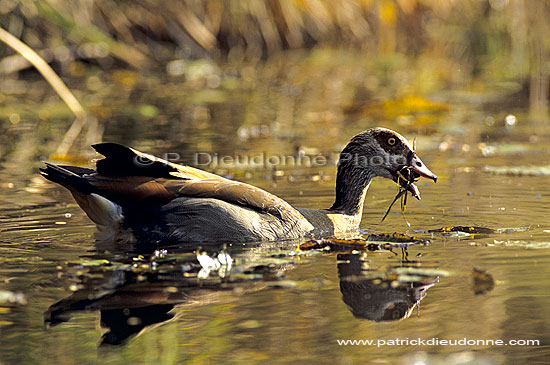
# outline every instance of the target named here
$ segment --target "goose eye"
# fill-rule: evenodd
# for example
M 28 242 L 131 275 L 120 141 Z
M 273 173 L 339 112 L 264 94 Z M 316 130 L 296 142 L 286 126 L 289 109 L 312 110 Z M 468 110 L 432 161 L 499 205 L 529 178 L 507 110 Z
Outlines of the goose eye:
M 394 137 L 390 137 L 387 141 L 388 145 L 392 146 L 396 144 L 396 139 Z

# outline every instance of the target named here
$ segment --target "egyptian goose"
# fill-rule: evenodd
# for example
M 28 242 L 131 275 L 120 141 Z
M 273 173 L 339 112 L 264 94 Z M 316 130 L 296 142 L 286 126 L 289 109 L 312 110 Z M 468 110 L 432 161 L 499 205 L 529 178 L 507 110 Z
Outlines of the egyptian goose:
M 424 177 L 436 181 L 437 177 L 422 162 L 406 139 L 394 131 L 383 128 L 373 128 L 354 136 L 340 154 L 337 173 L 335 202 L 330 209 L 311 209 L 295 208 L 284 200 L 266 191 L 248 184 L 232 180 L 192 167 L 175 164 L 115 143 L 100 143 L 92 147 L 106 158 L 97 161 L 96 170 L 71 166 L 60 166 L 47 163 L 40 171 L 44 177 L 65 187 L 71 192 L 76 201 L 98 228 L 98 239 L 126 242 L 144 241 L 161 243 L 166 242 L 243 242 L 280 240 L 331 235 L 357 229 L 361 221 L 363 203 L 371 180 L 378 176 L 394 180 L 419 199 L 418 188 L 411 182 L 413 178 Z M 405 166 L 411 171 L 411 179 L 407 182 L 398 176 Z

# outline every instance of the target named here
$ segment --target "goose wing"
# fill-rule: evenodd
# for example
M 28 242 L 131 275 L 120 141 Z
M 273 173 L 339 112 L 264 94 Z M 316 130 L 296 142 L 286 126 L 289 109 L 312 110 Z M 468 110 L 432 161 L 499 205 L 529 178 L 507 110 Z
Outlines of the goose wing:
M 163 205 L 176 198 L 181 197 L 212 198 L 221 200 L 271 214 L 282 219 L 292 218 L 297 219 L 304 217 L 299 212 L 284 200 L 266 191 L 248 184 L 227 179 L 215 174 L 192 167 L 173 163 L 119 144 L 111 143 L 103 143 L 92 146 L 106 158 L 97 161 L 96 167 L 98 173 L 83 175 L 94 191 L 119 204 L 128 205 L 142 204 Z

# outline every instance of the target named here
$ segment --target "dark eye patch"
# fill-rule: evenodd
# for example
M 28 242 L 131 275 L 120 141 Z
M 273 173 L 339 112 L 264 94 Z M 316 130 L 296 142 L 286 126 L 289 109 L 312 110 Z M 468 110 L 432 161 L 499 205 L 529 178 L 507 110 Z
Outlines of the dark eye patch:
M 400 154 L 404 152 L 405 147 L 400 138 L 394 134 L 390 132 L 386 131 L 380 131 L 374 135 L 375 138 L 381 147 L 387 151 L 393 154 Z

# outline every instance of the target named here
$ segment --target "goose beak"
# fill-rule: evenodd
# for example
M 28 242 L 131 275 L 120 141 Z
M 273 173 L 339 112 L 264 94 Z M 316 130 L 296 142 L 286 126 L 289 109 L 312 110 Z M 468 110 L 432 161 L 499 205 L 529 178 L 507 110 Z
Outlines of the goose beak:
M 430 171 L 416 154 L 413 154 L 409 164 L 410 168 L 410 173 L 408 182 L 406 178 L 400 180 L 397 176 L 400 172 L 396 172 L 395 179 L 394 181 L 398 181 L 402 187 L 407 189 L 411 193 L 413 197 L 419 200 L 421 199 L 419 189 L 413 182 L 414 181 L 421 177 L 427 178 L 433 180 L 435 183 L 437 180 L 437 176 Z
M 411 160 L 410 165 L 412 169 L 412 171 L 418 175 L 420 177 L 422 177 L 433 180 L 435 182 L 437 182 L 437 176 L 429 170 L 426 166 L 416 154 L 415 154 Z
M 435 182 L 437 182 L 437 176 L 428 169 L 427 167 L 415 153 L 410 163 L 413 178 L 422 177 L 433 180 Z M 419 200 L 421 199 L 419 191 L 417 187 L 414 183 L 407 184 L 407 191 L 411 192 L 412 196 Z

